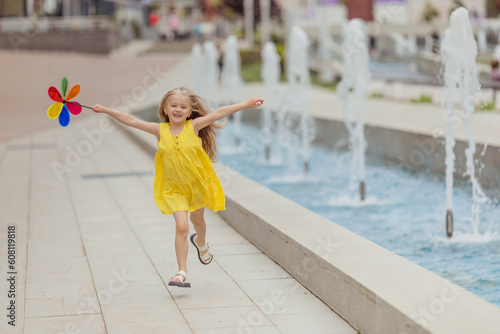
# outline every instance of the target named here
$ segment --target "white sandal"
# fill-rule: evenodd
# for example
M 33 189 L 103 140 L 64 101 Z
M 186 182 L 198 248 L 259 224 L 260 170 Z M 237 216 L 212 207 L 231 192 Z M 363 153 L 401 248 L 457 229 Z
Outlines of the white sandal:
M 190 240 L 197 250 L 199 259 L 202 264 L 207 265 L 211 263 L 213 259 L 213 254 L 209 247 L 208 242 L 206 242 L 204 246 L 200 247 L 198 246 L 197 239 L 197 234 L 195 233 L 191 235 Z M 201 253 L 207 250 L 208 249 L 207 253 L 203 255 L 201 255 Z
M 185 287 L 191 287 L 191 284 L 187 282 L 186 283 L 187 277 L 187 273 L 184 271 L 180 270 L 176 275 L 171 277 L 173 279 L 177 279 L 180 281 L 175 281 L 173 280 L 169 281 L 168 285 L 170 286 Z

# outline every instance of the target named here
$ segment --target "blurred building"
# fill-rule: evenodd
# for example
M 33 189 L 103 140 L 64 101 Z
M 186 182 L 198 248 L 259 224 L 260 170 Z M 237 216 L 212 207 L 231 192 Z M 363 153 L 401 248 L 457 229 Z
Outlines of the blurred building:
M 119 9 L 136 10 L 141 10 L 155 1 L 149 0 L 14 0 L 0 0 L 0 17 L 13 17 L 30 16 L 35 14 L 38 16 L 78 16 L 101 15 L 106 15 L 113 17 Z
M 360 18 L 366 21 L 373 21 L 373 0 L 351 0 L 346 2 L 348 17 L 348 19 Z
M 131 39 L 142 37 L 144 24 L 147 20 L 146 10 L 150 1 L 142 0 L 38 0 L 0 0 L 0 49 L 53 50 L 59 50 L 83 52 L 106 53 Z M 78 39 L 78 43 L 73 42 Z
M 27 15 L 26 11 L 28 6 L 26 6 L 26 1 L 13 1 L 1 0 L 0 3 L 0 17 L 12 17 L 25 16 Z
M 388 24 L 399 25 L 409 25 L 422 23 L 424 14 L 429 6 L 435 10 L 437 15 L 433 17 L 430 23 L 441 25 L 447 24 L 451 10 L 456 8 L 458 2 L 463 3 L 466 8 L 477 17 L 485 17 L 487 0 L 441 0 L 437 1 L 425 0 L 347 0 L 343 1 L 339 0 L 288 0 L 281 2 L 284 10 L 288 12 L 292 12 L 295 20 L 301 21 L 316 21 L 315 8 L 320 7 L 324 10 L 328 11 L 328 17 L 331 24 L 338 25 L 348 18 L 360 17 L 368 21 L 371 16 L 374 21 Z

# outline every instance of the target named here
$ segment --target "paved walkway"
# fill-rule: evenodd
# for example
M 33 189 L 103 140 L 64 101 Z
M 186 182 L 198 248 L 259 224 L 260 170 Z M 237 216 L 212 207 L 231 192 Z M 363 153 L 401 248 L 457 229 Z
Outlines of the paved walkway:
M 160 54 L 149 54 L 138 57 L 132 57 L 136 52 L 142 52 L 148 43 L 134 43 L 133 47 L 125 47 L 117 51 L 110 56 L 72 53 L 40 51 L 15 51 L 0 50 L 0 99 L 3 103 L 0 107 L 0 140 L 31 133 L 40 129 L 59 128 L 58 122 L 47 118 L 46 111 L 52 102 L 47 93 L 49 87 L 54 86 L 60 90 L 60 84 L 63 76 L 68 77 L 70 89 L 74 84 L 80 84 L 82 88 L 79 94 L 74 100 L 88 106 L 96 104 L 110 105 L 116 102 L 122 105 L 127 99 L 133 105 L 143 102 L 147 98 L 143 91 L 155 86 L 163 75 L 173 68 L 182 57 L 178 53 Z M 88 114 L 84 112 L 76 118 L 72 118 L 72 122 L 84 120 Z
M 0 234 L 2 244 L 6 245 L 8 225 L 16 227 L 16 328 L 8 327 L 5 315 L 0 326 L 2 333 L 75 333 L 305 333 L 356 333 L 348 324 L 280 267 L 237 233 L 216 214 L 207 211 L 208 239 L 215 254 L 214 262 L 207 266 L 201 265 L 192 246 L 188 261 L 191 289 L 172 288 L 166 285 L 177 269 L 173 244 L 175 229 L 173 218 L 158 212 L 153 197 L 154 160 L 116 126 L 112 129 L 104 128 L 106 116 L 94 114 L 92 118 L 61 128 L 39 132 L 0 143 L 0 211 L 2 215 Z M 8 305 L 6 279 L 1 279 L 3 313 Z M 5 246 L 0 255 L 3 276 L 7 275 Z

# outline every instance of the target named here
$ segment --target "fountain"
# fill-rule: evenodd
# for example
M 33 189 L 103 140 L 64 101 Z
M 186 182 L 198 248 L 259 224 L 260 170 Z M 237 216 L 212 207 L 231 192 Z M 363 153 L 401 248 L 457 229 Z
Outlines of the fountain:
M 271 40 L 270 39 L 271 31 L 271 0 L 260 0 L 261 24 L 261 42 L 263 46 L 267 41 Z
M 431 53 L 433 50 L 433 46 L 434 42 L 432 36 L 430 35 L 426 35 L 425 38 L 425 45 L 424 47 L 425 51 Z
M 221 155 L 221 161 L 238 167 L 237 171 L 290 199 L 398 254 L 446 278 L 493 303 L 500 306 L 500 281 L 498 273 L 498 247 L 500 239 L 500 204 L 481 211 L 481 233 L 486 228 L 489 233 L 470 235 L 469 224 L 456 223 L 453 238 L 449 239 L 441 230 L 436 231 L 435 221 L 443 212 L 443 183 L 437 178 L 419 173 L 413 173 L 382 164 L 373 165 L 367 164 L 363 171 L 370 182 L 369 196 L 363 201 L 346 196 L 349 189 L 349 175 L 353 175 L 351 159 L 343 159 L 343 155 L 324 147 L 311 145 L 308 149 L 312 177 L 306 180 L 297 173 L 289 174 L 289 163 L 279 166 L 262 163 L 257 157 L 255 147 L 245 146 L 240 155 Z M 458 98 L 462 98 L 464 122 L 469 122 L 467 130 L 470 134 L 470 122 L 474 104 L 474 94 L 479 89 L 474 66 L 473 43 L 453 29 L 467 30 L 467 26 L 453 17 L 452 24 L 443 43 L 443 55 L 445 59 L 449 107 L 447 111 L 451 117 L 449 121 L 450 132 L 458 114 L 456 108 Z M 359 34 L 352 38 L 347 38 L 351 33 L 346 29 L 343 48 L 346 60 L 344 81 L 338 86 L 339 100 L 345 105 L 350 104 L 350 126 L 355 134 L 364 134 L 353 130 L 363 129 L 356 122 L 364 111 L 360 92 L 367 90 L 369 75 L 363 68 L 360 61 L 367 58 L 360 51 L 364 46 L 365 34 Z M 481 198 L 481 192 L 473 188 L 474 195 L 470 197 L 470 187 L 453 189 L 454 213 L 457 222 L 459 217 L 469 217 L 473 198 Z M 279 137 L 282 132 L 279 125 L 272 128 L 279 130 L 273 138 L 272 150 L 283 141 L 297 152 L 299 136 Z M 381 144 L 389 150 L 392 143 L 400 139 L 399 135 L 389 133 L 382 139 L 373 133 L 373 145 Z M 260 138 L 262 132 L 253 124 L 241 125 L 246 138 Z M 298 97 L 296 88 L 288 90 L 291 102 L 285 99 L 282 105 L 287 109 L 297 108 Z M 297 125 L 296 113 L 287 113 L 283 128 L 289 129 Z M 474 145 L 469 142 L 468 157 L 468 172 L 471 177 L 475 175 L 472 161 Z M 222 131 L 219 140 L 221 147 L 231 141 L 232 133 Z M 289 75 L 290 86 L 300 87 L 298 79 L 292 80 Z M 365 141 L 360 139 L 360 152 L 364 152 Z M 293 65 L 294 49 L 291 45 L 289 51 Z M 388 188 L 387 180 L 399 180 Z M 394 109 L 401 107 L 401 112 L 410 111 L 401 104 Z M 328 146 L 328 138 L 317 142 Z M 453 156 L 448 155 L 447 160 L 454 160 Z M 494 161 L 490 160 L 486 164 L 493 165 Z M 447 135 L 448 141 L 454 137 Z M 453 183 L 453 164 L 451 179 Z M 493 183 L 492 188 L 499 190 Z M 247 159 L 253 154 L 254 159 Z M 473 187 L 476 181 L 472 178 Z
M 394 50 L 397 57 L 402 58 L 406 56 L 406 52 L 405 47 L 406 40 L 403 35 L 396 33 L 394 35 L 395 49 L 396 50 Z
M 332 83 L 335 78 L 335 73 L 333 69 L 329 63 L 332 59 L 331 50 L 331 43 L 332 39 L 331 32 L 331 27 L 327 16 L 328 12 L 327 13 L 326 7 L 324 7 L 321 14 L 321 20 L 318 20 L 319 27 L 318 28 L 319 31 L 317 57 L 321 63 L 320 68 L 319 79 L 321 83 Z
M 475 108 L 476 94 L 480 91 L 480 87 L 477 76 L 476 59 L 478 48 L 473 34 L 468 12 L 465 8 L 461 7 L 452 12 L 450 16 L 450 27 L 446 30 L 441 47 L 443 59 L 445 85 L 447 94 L 446 114 L 446 161 L 446 228 L 447 236 L 451 238 L 453 231 L 453 214 L 452 210 L 453 190 L 453 177 L 455 156 L 453 150 L 455 142 L 453 135 L 454 113 L 454 100 L 456 88 L 462 105 L 462 117 L 468 137 L 468 147 L 465 152 L 466 158 L 466 175 L 469 175 L 473 193 L 472 218 L 473 235 L 478 233 L 480 207 L 487 199 L 479 184 L 475 174 L 474 155 L 476 149 L 472 134 L 473 113 Z
M 498 272 L 498 247 L 500 239 L 500 204 L 482 210 L 479 231 L 487 229 L 488 233 L 473 235 L 469 234 L 470 224 L 456 224 L 451 240 L 435 227 L 436 218 L 444 212 L 442 190 L 445 186 L 438 178 L 399 169 L 379 163 L 375 165 L 357 166 L 370 182 L 369 196 L 363 201 L 345 194 L 349 191 L 349 175 L 353 175 L 352 162 L 359 157 L 358 162 L 363 158 L 353 152 L 354 159 L 343 159 L 344 155 L 333 152 L 327 147 L 311 145 L 308 149 L 312 177 L 306 180 L 297 173 L 289 174 L 289 163 L 279 166 L 261 163 L 255 154 L 255 147 L 244 147 L 241 154 L 221 156 L 221 163 L 229 163 L 239 167 L 237 171 L 290 199 L 398 254 L 446 278 L 493 303 L 500 306 L 500 282 Z M 458 116 L 456 108 L 458 98 L 462 99 L 464 123 L 470 122 L 466 131 L 470 134 L 474 97 L 479 88 L 474 67 L 474 44 L 453 29 L 467 30 L 467 26 L 453 17 L 452 24 L 443 43 L 443 54 L 445 58 L 448 93 L 448 110 L 450 118 L 448 124 L 451 132 Z M 362 65 L 367 56 L 363 51 L 366 35 L 360 33 L 356 35 L 346 29 L 343 48 L 345 59 L 345 75 L 338 88 L 339 102 L 351 107 L 349 123 L 352 133 L 363 135 L 362 128 L 363 96 L 362 92 L 367 90 L 369 76 Z M 475 189 L 474 166 L 472 159 L 474 145 L 469 142 L 468 157 L 468 173 L 472 180 L 474 196 L 470 196 L 470 189 L 452 188 L 455 206 L 453 212 L 457 222 L 469 217 L 472 197 L 481 199 L 481 192 Z M 299 136 L 279 137 L 288 130 L 279 130 L 292 128 L 297 125 L 298 118 L 296 113 L 286 113 L 286 119 L 271 127 L 278 130 L 272 142 L 272 151 L 283 141 L 297 152 Z M 282 104 L 287 109 L 298 108 L 298 74 L 294 80 L 289 76 L 291 90 Z M 382 139 L 373 133 L 373 145 L 382 144 L 384 148 L 391 149 L 391 143 L 401 140 L 399 135 L 389 133 Z M 242 130 L 246 137 L 261 138 L 262 132 L 253 124 L 242 124 Z M 233 134 L 222 131 L 219 143 L 226 146 Z M 356 141 L 359 152 L 365 152 L 365 139 Z M 451 179 L 453 183 L 453 156 L 448 155 L 446 164 L 452 168 Z M 294 63 L 295 49 L 290 45 L 288 51 Z M 408 112 L 404 105 L 395 106 L 395 111 Z M 399 180 L 389 187 L 386 180 Z M 330 145 L 326 137 L 319 145 Z M 489 160 L 486 164 L 492 165 L 495 161 Z M 454 138 L 447 135 L 448 143 Z M 449 221 L 453 217 L 450 210 Z M 493 183 L 492 188 L 499 190 Z M 247 159 L 253 154 L 254 159 Z
M 227 37 L 224 46 L 224 58 L 223 67 L 221 75 L 221 84 L 224 92 L 226 104 L 233 104 L 239 101 L 240 90 L 243 85 L 243 81 L 240 74 L 241 62 L 237 38 L 233 34 Z M 241 112 L 233 114 L 235 141 L 237 147 L 239 147 L 241 142 Z
M 272 127 L 272 120 L 271 109 L 277 99 L 280 95 L 280 89 L 279 85 L 281 72 L 280 63 L 281 59 L 273 42 L 266 42 L 261 52 L 262 63 L 261 74 L 261 78 L 265 86 L 265 98 L 266 102 L 263 108 L 263 126 L 265 150 L 265 159 L 267 163 L 270 163 L 270 150 Z
M 487 51 L 487 40 L 485 31 L 481 29 L 481 30 L 478 31 L 477 36 L 478 51 L 481 53 L 486 53 Z
M 453 238 L 449 239 L 440 230 L 436 231 L 436 218 L 442 213 L 444 200 L 442 192 L 444 185 L 438 178 L 418 173 L 407 173 L 393 167 L 382 164 L 370 165 L 367 160 L 366 175 L 370 182 L 370 195 L 363 202 L 348 195 L 349 189 L 350 160 L 343 159 L 345 155 L 328 147 L 310 144 L 311 177 L 306 179 L 297 173 L 290 174 L 289 164 L 277 165 L 262 164 L 253 146 L 244 146 L 242 153 L 237 155 L 221 151 L 220 162 L 237 168 L 237 172 L 300 204 L 358 234 L 446 278 L 500 307 L 500 277 L 498 273 L 498 247 L 500 243 L 500 204 L 496 203 L 481 213 L 481 232 L 486 226 L 488 233 L 474 236 L 467 233 L 469 226 L 457 225 Z M 467 189 L 455 189 L 454 203 L 461 203 L 454 208 L 455 217 L 466 217 L 470 212 L 471 197 Z M 246 138 L 260 138 L 260 129 L 253 124 L 242 124 L 242 130 Z M 232 133 L 221 131 L 218 137 L 219 145 L 231 148 Z M 391 186 L 387 184 L 388 180 L 400 180 Z M 397 140 L 398 136 L 386 139 Z M 274 138 L 272 149 L 276 147 Z M 249 159 L 249 154 L 255 158 Z
M 195 43 L 192 48 L 191 53 L 191 67 L 194 80 L 194 86 L 193 88 L 195 93 L 201 96 L 205 96 L 205 83 L 206 77 L 204 62 L 204 58 L 201 45 L 199 43 Z
M 364 95 L 369 91 L 370 73 L 368 67 L 369 58 L 368 51 L 368 42 L 365 30 L 364 22 L 360 19 L 353 19 L 346 25 L 343 35 L 344 72 L 341 80 L 337 87 L 337 93 L 340 105 L 342 109 L 344 122 L 349 134 L 349 147 L 353 153 L 353 157 L 351 165 L 351 184 L 358 180 L 361 201 L 365 199 L 365 160 L 366 142 L 364 134 L 364 122 L 363 118 L 364 106 Z M 357 117 L 356 121 L 351 115 L 350 100 L 354 100 L 355 105 L 354 110 Z
M 205 41 L 203 45 L 204 52 L 205 56 L 205 60 L 204 64 L 205 68 L 205 75 L 206 75 L 204 91 L 205 91 L 207 99 L 211 102 L 213 107 L 216 108 L 219 106 L 219 55 L 217 49 L 215 45 L 212 41 Z
M 492 58 L 500 61 L 500 44 L 498 45 L 496 45 L 494 49 Z
M 411 34 L 412 35 L 409 35 L 407 39 L 408 41 L 408 52 L 410 56 L 414 56 L 416 55 L 418 51 L 417 40 L 415 35 Z
M 254 0 L 243 0 L 244 12 L 244 24 L 245 38 L 246 44 L 250 47 L 254 45 L 254 28 L 253 30 L 254 24 Z M 241 1 L 238 2 L 241 3 Z
M 294 109 L 300 113 L 300 129 L 302 154 L 305 174 L 307 175 L 309 171 L 309 144 L 313 137 L 310 132 L 311 120 L 308 110 L 308 98 L 307 96 L 310 85 L 310 79 L 308 63 L 308 48 L 310 44 L 309 38 L 303 29 L 296 25 L 291 28 L 287 53 L 288 57 L 287 70 L 287 79 L 290 86 L 290 89 L 287 95 L 291 98 L 286 100 L 286 106 L 287 110 Z

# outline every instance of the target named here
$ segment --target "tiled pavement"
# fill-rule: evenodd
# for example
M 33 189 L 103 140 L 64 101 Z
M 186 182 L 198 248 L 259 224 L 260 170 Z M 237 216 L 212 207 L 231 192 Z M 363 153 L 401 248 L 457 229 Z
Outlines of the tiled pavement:
M 190 289 L 168 287 L 167 283 L 177 269 L 173 244 L 175 228 L 172 216 L 162 215 L 156 207 L 153 197 L 154 158 L 147 154 L 116 126 L 105 128 L 105 115 L 94 115 L 87 120 L 74 123 L 67 127 L 44 131 L 0 143 L 0 209 L 2 213 L 0 236 L 2 245 L 6 245 L 8 225 L 16 227 L 16 327 L 9 326 L 4 314 L 1 326 L 3 333 L 75 333 L 356 333 L 354 329 L 280 267 L 237 233 L 216 214 L 207 211 L 208 239 L 215 254 L 213 262 L 207 266 L 202 265 L 191 246 L 188 260 Z M 2 310 L 8 306 L 6 278 L 0 284 Z M 0 255 L 3 277 L 8 273 L 6 246 Z

